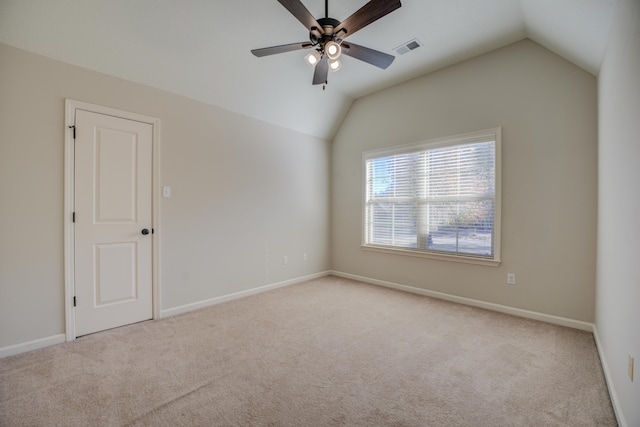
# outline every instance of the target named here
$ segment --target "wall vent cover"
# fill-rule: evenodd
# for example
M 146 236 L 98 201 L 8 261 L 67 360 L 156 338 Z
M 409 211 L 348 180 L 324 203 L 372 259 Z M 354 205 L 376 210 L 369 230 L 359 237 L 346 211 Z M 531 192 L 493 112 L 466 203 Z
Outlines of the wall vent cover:
M 403 55 L 422 46 L 422 44 L 417 38 L 409 41 L 395 48 L 396 53 L 400 55 Z

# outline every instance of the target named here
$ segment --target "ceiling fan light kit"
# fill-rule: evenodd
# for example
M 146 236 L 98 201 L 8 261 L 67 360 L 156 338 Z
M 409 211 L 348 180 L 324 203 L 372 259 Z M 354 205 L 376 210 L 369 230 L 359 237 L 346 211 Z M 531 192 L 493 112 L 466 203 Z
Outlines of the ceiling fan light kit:
M 400 0 L 371 0 L 356 12 L 341 22 L 328 16 L 328 0 L 325 0 L 325 18 L 315 19 L 300 0 L 277 0 L 309 30 L 309 42 L 300 42 L 251 50 L 256 57 L 272 55 L 302 49 L 314 49 L 305 56 L 305 62 L 314 68 L 313 84 L 327 84 L 328 71 L 337 71 L 343 66 L 339 59 L 342 54 L 355 58 L 385 70 L 392 63 L 395 57 L 385 53 L 351 43 L 345 43 L 344 39 L 366 26 L 401 7 Z
M 315 51 L 310 52 L 305 56 L 305 60 L 307 64 L 313 67 L 320 61 L 321 55 L 319 51 L 313 50 Z
M 329 63 L 329 70 L 333 72 L 340 70 L 342 68 L 342 64 L 340 60 L 336 59 L 337 60 L 331 61 Z
M 336 42 L 332 40 L 331 40 L 324 45 L 324 50 L 329 60 L 337 60 L 339 57 L 341 53 L 341 49 L 340 45 Z

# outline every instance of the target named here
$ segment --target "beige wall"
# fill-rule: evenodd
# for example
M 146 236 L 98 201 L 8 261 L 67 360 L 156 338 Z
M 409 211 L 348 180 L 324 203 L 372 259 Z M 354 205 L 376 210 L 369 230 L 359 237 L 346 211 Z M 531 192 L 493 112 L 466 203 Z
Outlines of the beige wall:
M 597 117 L 596 78 L 531 41 L 526 40 L 355 101 L 335 139 L 332 152 L 332 269 L 341 272 L 587 322 L 593 321 L 596 253 Z M 360 248 L 362 216 L 362 151 L 480 130 L 502 126 L 503 137 L 502 266 L 489 267 L 364 251 Z M 507 272 L 516 272 L 517 286 L 506 285 Z
M 156 117 L 161 120 L 161 185 L 172 186 L 172 197 L 161 202 L 162 310 L 325 271 L 329 268 L 329 166 L 330 144 L 325 141 L 154 89 L 65 64 L 0 44 L 0 348 L 64 333 L 63 209 L 64 149 L 64 99 L 69 98 Z M 283 266 L 282 255 L 288 255 L 289 263 Z M 307 262 L 303 261 L 303 252 L 309 253 Z
M 599 188 L 596 326 L 601 352 L 603 365 L 608 373 L 609 386 L 619 405 L 616 409 L 621 420 L 621 425 L 640 426 L 640 200 L 640 168 L 638 164 L 640 160 L 640 3 L 636 0 L 620 0 L 615 13 L 612 29 L 598 81 L 599 105 Z M 631 382 L 627 374 L 627 354 L 635 355 L 635 380 Z

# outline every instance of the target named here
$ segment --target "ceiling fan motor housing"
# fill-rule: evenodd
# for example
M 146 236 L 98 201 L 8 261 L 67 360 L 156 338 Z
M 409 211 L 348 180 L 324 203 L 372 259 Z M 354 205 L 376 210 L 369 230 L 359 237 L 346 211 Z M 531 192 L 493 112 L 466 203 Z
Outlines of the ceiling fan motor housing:
M 317 28 L 313 27 L 310 30 L 310 40 L 315 44 L 320 44 L 322 49 L 326 43 L 332 40 L 338 42 L 336 43 L 341 43 L 342 39 L 336 39 L 336 34 L 334 34 L 334 30 L 341 22 L 335 19 L 331 18 L 321 18 L 316 21 L 321 25 L 324 32 L 323 34 L 320 34 Z

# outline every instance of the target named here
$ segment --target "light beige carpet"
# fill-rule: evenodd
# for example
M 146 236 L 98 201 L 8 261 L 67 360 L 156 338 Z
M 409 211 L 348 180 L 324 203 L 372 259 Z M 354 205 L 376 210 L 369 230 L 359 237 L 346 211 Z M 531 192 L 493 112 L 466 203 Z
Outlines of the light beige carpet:
M 121 425 L 162 426 L 194 425 L 219 426 L 333 426 L 616 426 L 593 337 L 589 333 L 377 287 L 334 277 L 326 277 L 164 320 L 146 322 L 95 334 L 64 344 L 0 360 L 0 425 L 57 426 Z

